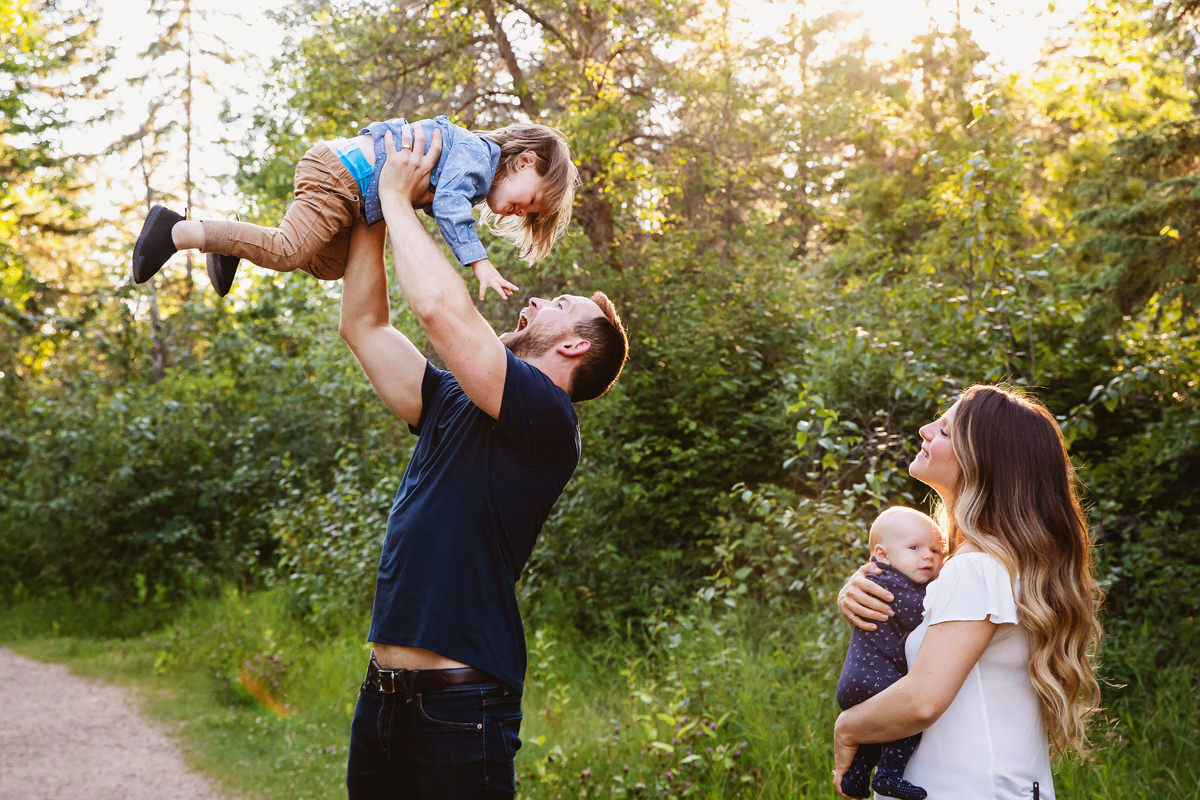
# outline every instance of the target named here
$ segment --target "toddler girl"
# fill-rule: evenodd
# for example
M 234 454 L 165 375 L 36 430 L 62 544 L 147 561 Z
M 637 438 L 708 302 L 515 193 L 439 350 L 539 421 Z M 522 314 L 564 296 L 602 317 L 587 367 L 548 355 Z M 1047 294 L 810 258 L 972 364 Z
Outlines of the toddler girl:
M 322 280 L 336 280 L 344 274 L 352 225 L 359 216 L 369 225 L 382 221 L 377 178 L 385 160 L 384 137 L 389 130 L 398 144 L 406 120 L 399 118 L 369 124 L 356 137 L 319 143 L 308 151 L 296 166 L 294 199 L 277 229 L 225 220 L 191 221 L 160 205 L 149 211 L 133 252 L 133 276 L 137 283 L 147 282 L 178 249 L 196 248 L 207 254 L 207 271 L 215 289 L 221 297 L 229 292 L 240 258 L 280 272 L 300 269 Z M 442 152 L 430 178 L 428 202 L 419 206 L 434 217 L 442 235 L 461 263 L 470 266 L 479 282 L 481 301 L 489 287 L 505 300 L 518 288 L 500 275 L 488 259 L 477 234 L 471 209 L 482 203 L 481 222 L 516 244 L 522 258 L 531 264 L 545 257 L 569 223 L 578 174 L 562 133 L 539 124 L 515 124 L 494 130 L 471 132 L 440 116 L 412 123 L 423 128 L 427 150 L 435 129 L 441 132 Z

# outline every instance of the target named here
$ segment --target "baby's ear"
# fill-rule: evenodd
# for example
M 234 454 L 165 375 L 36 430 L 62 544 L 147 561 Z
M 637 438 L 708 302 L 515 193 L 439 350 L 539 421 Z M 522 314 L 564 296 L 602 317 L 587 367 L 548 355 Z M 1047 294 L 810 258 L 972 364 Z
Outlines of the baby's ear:
M 871 549 L 871 556 L 876 559 L 885 564 L 889 564 L 890 563 L 887 558 L 886 548 L 881 544 L 876 544 Z

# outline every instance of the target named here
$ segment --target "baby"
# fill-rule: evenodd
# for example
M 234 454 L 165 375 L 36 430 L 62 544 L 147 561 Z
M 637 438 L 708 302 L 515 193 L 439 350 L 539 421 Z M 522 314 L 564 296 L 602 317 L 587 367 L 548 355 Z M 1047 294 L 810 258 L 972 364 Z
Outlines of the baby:
M 148 214 L 133 251 L 133 275 L 136 283 L 148 281 L 177 250 L 195 248 L 207 253 L 207 270 L 215 290 L 222 296 L 229 292 L 240 258 L 277 271 L 303 270 L 324 281 L 342 278 L 348 256 L 350 230 L 358 219 L 371 226 L 382 220 L 377 179 L 385 161 L 384 140 L 389 132 L 398 148 L 406 120 L 400 118 L 368 124 L 356 137 L 319 143 L 305 154 L 295 168 L 294 199 L 277 229 L 224 220 L 192 221 L 162 206 L 154 206 Z M 422 128 L 427 149 L 437 132 L 441 133 L 442 152 L 431 174 L 427 202 L 419 206 L 434 217 L 442 235 L 461 263 L 471 268 L 479 282 L 480 301 L 489 287 L 506 300 L 517 288 L 493 267 L 478 237 L 472 208 L 480 206 L 482 222 L 517 245 L 522 258 L 532 263 L 545 257 L 569 224 L 578 174 L 563 134 L 551 127 L 535 124 L 516 124 L 489 131 L 469 131 L 440 116 L 412 123 Z
M 943 562 L 942 532 L 930 517 L 914 509 L 896 506 L 883 510 L 872 524 L 869 535 L 869 545 L 873 562 L 884 570 L 880 575 L 867 574 L 868 578 L 882 585 L 894 595 L 894 616 L 871 632 L 854 629 L 837 688 L 837 700 L 842 710 L 858 704 L 886 688 L 907 672 L 903 639 L 922 621 L 925 586 L 936 577 Z M 905 768 L 916 747 L 920 733 L 894 742 L 864 745 L 859 748 L 852 764 L 842 779 L 842 790 L 847 796 L 867 798 L 871 791 L 901 800 L 925 800 L 926 791 L 903 779 Z M 871 781 L 872 767 L 876 773 Z

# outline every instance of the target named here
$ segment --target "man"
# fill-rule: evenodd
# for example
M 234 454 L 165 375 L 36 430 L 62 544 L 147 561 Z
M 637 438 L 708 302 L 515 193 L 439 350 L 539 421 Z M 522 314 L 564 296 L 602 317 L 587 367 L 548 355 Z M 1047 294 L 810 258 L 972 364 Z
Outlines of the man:
M 347 781 L 350 798 L 453 798 L 512 797 L 526 653 L 514 585 L 529 556 L 539 530 L 579 460 L 579 433 L 572 402 L 598 397 L 616 380 L 626 357 L 627 341 L 620 319 L 604 294 L 532 300 L 521 312 L 515 329 L 497 337 L 472 303 L 467 287 L 423 228 L 412 207 L 427 199 L 428 175 L 440 152 L 439 136 L 424 153 L 423 134 L 406 127 L 398 152 L 389 134 L 386 162 L 380 176 L 380 199 L 393 246 L 396 279 L 408 303 L 448 370 L 433 368 L 410 341 L 390 324 L 383 253 L 383 226 L 354 228 L 345 278 L 339 329 L 382 399 L 419 437 L 390 513 L 379 566 L 370 635 L 374 648 L 352 726 Z

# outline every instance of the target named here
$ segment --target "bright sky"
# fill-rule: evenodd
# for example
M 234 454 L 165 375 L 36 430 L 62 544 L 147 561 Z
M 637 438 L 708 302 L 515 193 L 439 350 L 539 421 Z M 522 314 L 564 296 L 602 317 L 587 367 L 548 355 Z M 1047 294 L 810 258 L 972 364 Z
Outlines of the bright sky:
M 797 4 L 796 0 L 735 0 L 736 7 L 741 8 L 749 31 L 759 35 L 766 35 L 777 29 L 797 5 L 810 10 L 812 16 L 842 10 L 857 14 L 859 27 L 867 32 L 876 46 L 872 55 L 882 61 L 893 57 L 917 35 L 927 32 L 935 24 L 943 31 L 952 31 L 957 12 L 962 25 L 971 31 L 975 39 L 1001 69 L 1019 72 L 1036 62 L 1048 33 L 1066 23 L 1086 7 L 1087 0 L 918 0 L 809 0 Z
M 799 5 L 814 15 L 838 9 L 859 13 L 858 23 L 876 43 L 874 57 L 885 61 L 934 24 L 947 31 L 953 28 L 956 11 L 984 50 L 992 54 L 998 68 L 1015 71 L 1026 69 L 1035 61 L 1049 31 L 1065 23 L 1086 6 L 1086 0 L 1059 0 L 1054 4 L 1032 0 L 807 0 Z M 212 67 L 219 91 L 201 91 L 196 100 L 195 118 L 199 151 L 197 169 L 212 176 L 233 171 L 235 164 L 222 148 L 207 143 L 225 133 L 217 117 L 221 101 L 227 98 L 247 115 L 258 101 L 257 83 L 271 56 L 278 51 L 282 33 L 266 16 L 268 10 L 281 8 L 287 0 L 192 0 L 193 8 L 213 9 L 215 26 L 238 53 L 259 55 L 259 63 L 239 63 L 232 68 Z M 119 93 L 121 114 L 111 127 L 118 135 L 135 129 L 144 114 L 153 88 L 138 89 L 127 86 L 127 77 L 144 71 L 135 58 L 150 42 L 158 23 L 148 11 L 136 12 L 133 8 L 148 9 L 149 0 L 98 0 L 104 15 L 99 32 L 102 39 L 117 46 L 118 61 L 114 68 L 115 84 L 126 87 Z M 765 35 L 779 29 L 782 20 L 797 7 L 797 0 L 733 0 L 735 10 L 750 35 Z M 143 193 L 135 161 L 126 160 L 115 167 L 110 191 L 127 197 Z M 227 215 L 237 210 L 233 185 L 208 184 L 212 194 L 197 205 L 214 215 Z M 94 141 L 112 140 L 107 131 L 91 131 Z
M 270 59 L 279 49 L 283 33 L 265 14 L 269 11 L 283 7 L 285 0 L 260 0 L 250 3 L 240 0 L 192 0 L 192 7 L 210 14 L 208 21 L 196 25 L 218 33 L 240 61 L 232 65 L 222 65 L 210 59 L 197 62 L 211 75 L 214 89 L 197 85 L 193 108 L 194 143 L 199 151 L 192 169 L 203 177 L 228 173 L 236 169 L 236 161 L 213 141 L 237 133 L 226 129 L 219 119 L 222 103 L 227 99 L 247 116 L 254 109 L 263 70 L 270 68 Z M 129 78 L 146 72 L 147 68 L 137 57 L 148 47 L 162 25 L 148 10 L 150 0 L 97 0 L 103 16 L 97 33 L 101 41 L 116 47 L 116 61 L 111 70 L 119 101 L 119 112 L 108 128 L 90 133 L 98 141 L 108 141 L 135 130 L 145 118 L 149 102 L 158 89 L 152 80 L 142 87 L 130 86 Z M 115 166 L 115 180 L 109 192 L 144 197 L 135 151 Z M 208 184 L 209 196 L 199 198 L 198 205 L 214 215 L 237 212 L 234 186 Z M 182 192 L 182 179 L 175 182 L 163 175 L 159 188 Z M 202 46 L 212 47 L 211 41 Z

